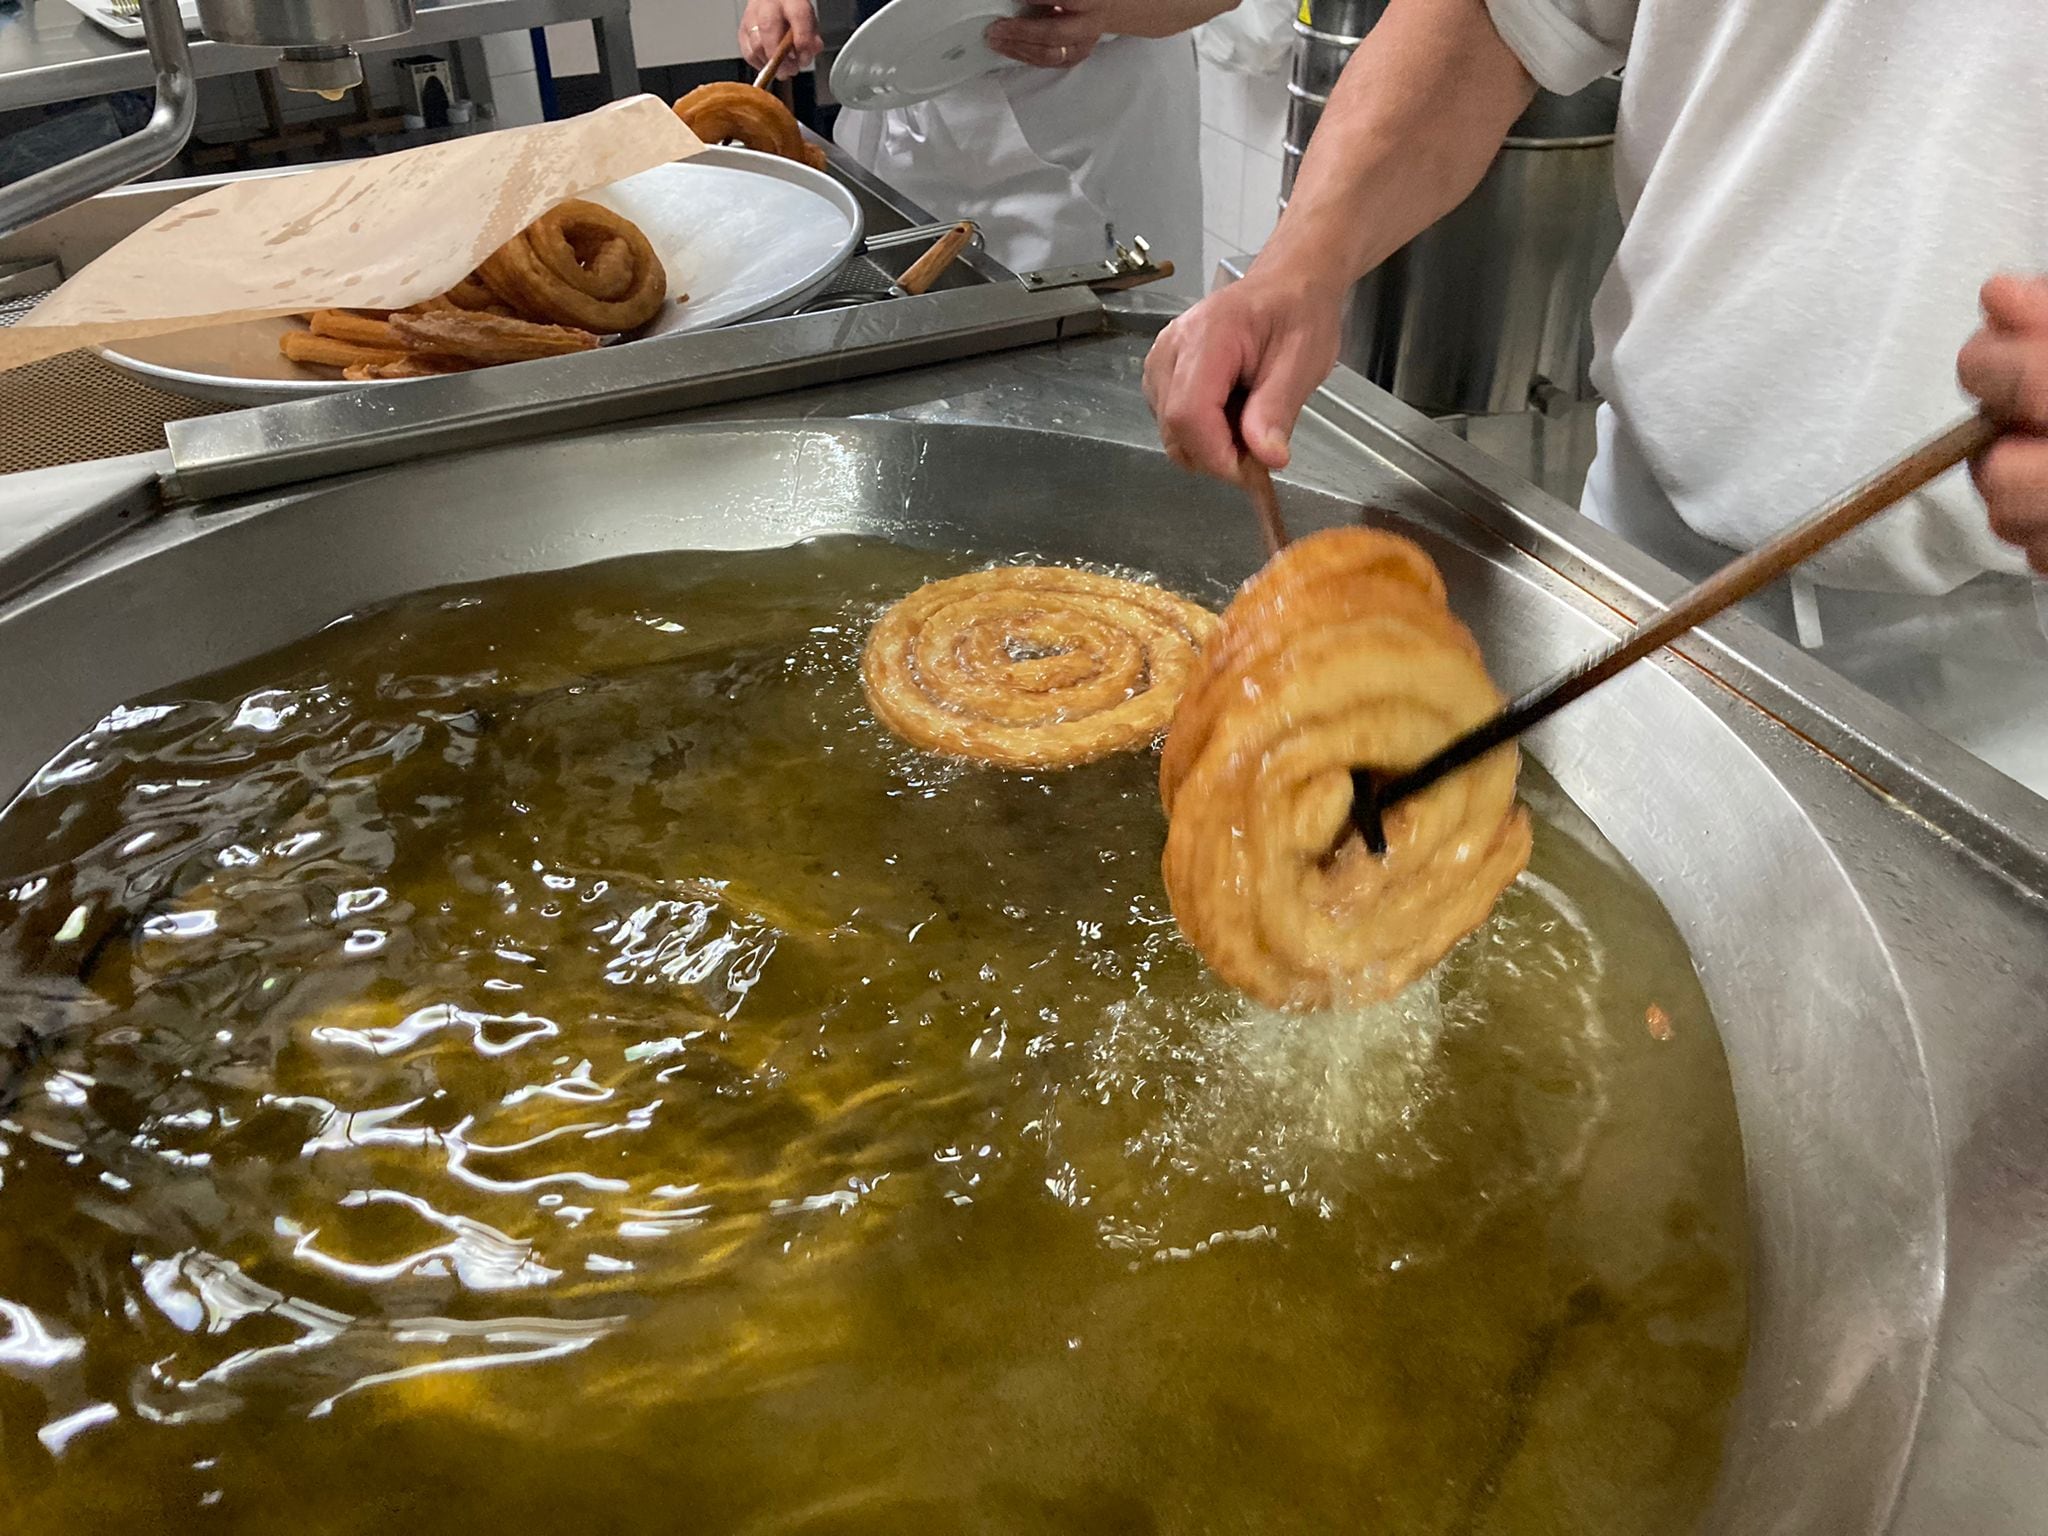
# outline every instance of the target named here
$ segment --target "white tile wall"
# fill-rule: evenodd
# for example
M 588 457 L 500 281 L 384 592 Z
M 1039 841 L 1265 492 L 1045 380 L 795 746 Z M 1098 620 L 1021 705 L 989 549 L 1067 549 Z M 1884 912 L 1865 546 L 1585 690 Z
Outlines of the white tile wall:
M 1202 142 L 1201 149 L 1204 194 L 1205 272 L 1212 280 L 1217 260 L 1226 255 L 1257 251 L 1270 234 L 1277 218 L 1287 101 L 1285 65 L 1270 75 L 1249 76 L 1225 70 L 1201 59 Z
M 481 40 L 486 67 L 489 74 L 496 121 L 499 126 L 523 126 L 541 122 L 544 117 L 538 85 L 537 66 L 529 34 L 523 30 L 484 36 Z
M 529 126 L 544 121 L 544 113 L 536 71 L 530 67 L 524 71 L 503 75 L 492 70 L 492 90 L 496 125 L 503 127 Z
M 641 68 L 730 58 L 737 56 L 737 34 L 745 0 L 633 0 L 632 21 L 637 62 Z M 588 23 L 562 23 L 546 29 L 552 70 L 558 77 L 596 73 L 597 66 L 592 30 Z

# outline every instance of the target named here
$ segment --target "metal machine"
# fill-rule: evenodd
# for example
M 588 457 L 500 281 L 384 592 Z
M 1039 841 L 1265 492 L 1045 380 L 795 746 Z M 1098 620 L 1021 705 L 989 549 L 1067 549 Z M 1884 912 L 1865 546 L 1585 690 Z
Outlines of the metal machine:
M 98 193 L 152 173 L 176 158 L 189 140 L 197 119 L 196 80 L 177 0 L 140 0 L 140 13 L 155 78 L 156 101 L 149 123 L 139 132 L 0 189 L 0 237 Z M 225 43 L 282 48 L 277 75 L 286 88 L 336 97 L 363 80 L 353 44 L 409 32 L 413 23 L 413 0 L 203 0 L 198 9 L 207 36 Z
M 1340 356 L 1346 364 L 1429 414 L 1483 417 L 1534 411 L 1558 413 L 1592 397 L 1589 303 L 1620 241 L 1621 222 L 1613 188 L 1613 144 L 1620 97 L 1619 81 L 1608 78 L 1569 98 L 1542 91 L 1512 129 L 1492 166 L 1468 200 L 1358 283 L 1349 305 Z M 1283 167 L 1282 202 L 1289 197 L 1304 152 L 1345 64 L 1386 7 L 1386 0 L 1305 0 L 1297 24 Z
M 2039 1195 L 2048 1166 L 2048 806 L 1740 618 L 1727 618 L 1549 722 L 1529 748 L 1653 888 L 1685 935 L 1726 1044 L 1745 1139 L 1753 1260 L 1750 1358 L 1707 1531 L 1723 1536 L 2031 1533 L 2048 1505 L 2048 1206 Z M 118 702 L 291 641 L 340 614 L 426 587 L 663 549 L 762 547 L 829 531 L 879 532 L 917 543 L 1142 567 L 1189 587 L 1237 580 L 1261 560 L 1260 536 L 1237 490 L 1184 477 L 1163 459 L 1137 383 L 1149 336 L 1171 310 L 1140 293 L 1106 300 L 1079 286 L 1031 292 L 983 264 L 957 285 L 925 295 L 406 386 L 368 417 L 348 395 L 170 424 L 168 450 L 0 480 L 0 793 Z M 1508 690 L 1540 680 L 1679 588 L 1676 579 L 1358 375 L 1342 369 L 1308 405 L 1283 495 L 1296 532 L 1350 520 L 1367 501 L 1425 542 Z
M 276 72 L 280 84 L 289 89 L 335 97 L 363 81 L 361 62 L 352 44 L 406 33 L 413 25 L 414 0 L 198 0 L 201 23 L 208 36 L 221 42 L 282 48 L 283 53 Z

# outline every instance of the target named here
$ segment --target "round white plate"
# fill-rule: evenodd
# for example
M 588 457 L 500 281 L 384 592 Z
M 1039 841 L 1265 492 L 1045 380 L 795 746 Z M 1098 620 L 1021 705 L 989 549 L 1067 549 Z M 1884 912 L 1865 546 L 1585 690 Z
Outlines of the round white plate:
M 651 240 L 669 275 L 671 297 L 687 293 L 687 303 L 670 305 L 628 345 L 791 311 L 823 290 L 861 241 L 861 209 L 850 191 L 830 176 L 794 162 L 745 150 L 717 147 L 684 161 L 661 166 L 586 195 L 633 220 Z M 170 392 L 229 405 L 256 405 L 344 390 L 403 387 L 407 380 L 357 384 L 290 362 L 277 351 L 278 336 L 298 322 L 281 318 L 172 333 L 101 348 L 106 359 Z
M 859 27 L 838 55 L 829 77 L 834 99 L 850 108 L 875 110 L 906 106 L 934 97 L 962 82 L 1012 63 L 988 47 L 982 35 L 991 23 L 1019 14 L 1024 7 L 1015 0 L 893 0 Z

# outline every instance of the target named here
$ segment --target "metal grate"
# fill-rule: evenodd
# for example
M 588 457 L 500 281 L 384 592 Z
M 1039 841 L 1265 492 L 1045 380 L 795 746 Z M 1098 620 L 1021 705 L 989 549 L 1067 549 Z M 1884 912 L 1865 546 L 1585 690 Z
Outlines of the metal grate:
M 13 298 L 0 300 L 0 328 L 11 327 L 35 308 L 50 290 L 44 290 Z
M 885 292 L 896 282 L 896 276 L 865 254 L 857 253 L 848 259 L 816 298 L 827 299 L 848 294 Z
M 188 399 L 153 388 L 87 351 L 75 351 L 0 373 L 0 473 L 12 473 L 162 449 L 166 422 L 219 412 L 220 406 Z M 0 326 L 12 326 L 45 296 L 41 293 L 0 301 Z

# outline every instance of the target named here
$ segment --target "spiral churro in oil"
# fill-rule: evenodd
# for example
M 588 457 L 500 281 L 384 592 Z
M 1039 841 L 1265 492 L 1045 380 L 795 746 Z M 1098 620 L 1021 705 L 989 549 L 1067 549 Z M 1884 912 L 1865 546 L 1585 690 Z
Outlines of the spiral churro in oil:
M 337 622 L 289 649 L 109 712 L 0 817 L 0 1018 L 0 1439 L 8 1530 L 773 1532 L 1676 1532 L 1705 1509 L 1745 1341 L 1742 1167 L 1733 1103 L 1712 1019 L 1670 921 L 1533 766 L 1534 855 L 1489 922 L 1394 1003 L 1350 1014 L 1267 1014 L 1213 979 L 1177 933 L 1161 885 L 1156 753 L 1130 752 L 1059 772 L 992 771 L 917 752 L 867 713 L 857 663 L 874 617 L 925 580 L 1044 554 L 1002 549 L 974 561 L 843 538 L 745 554 L 682 553 L 424 594 Z

